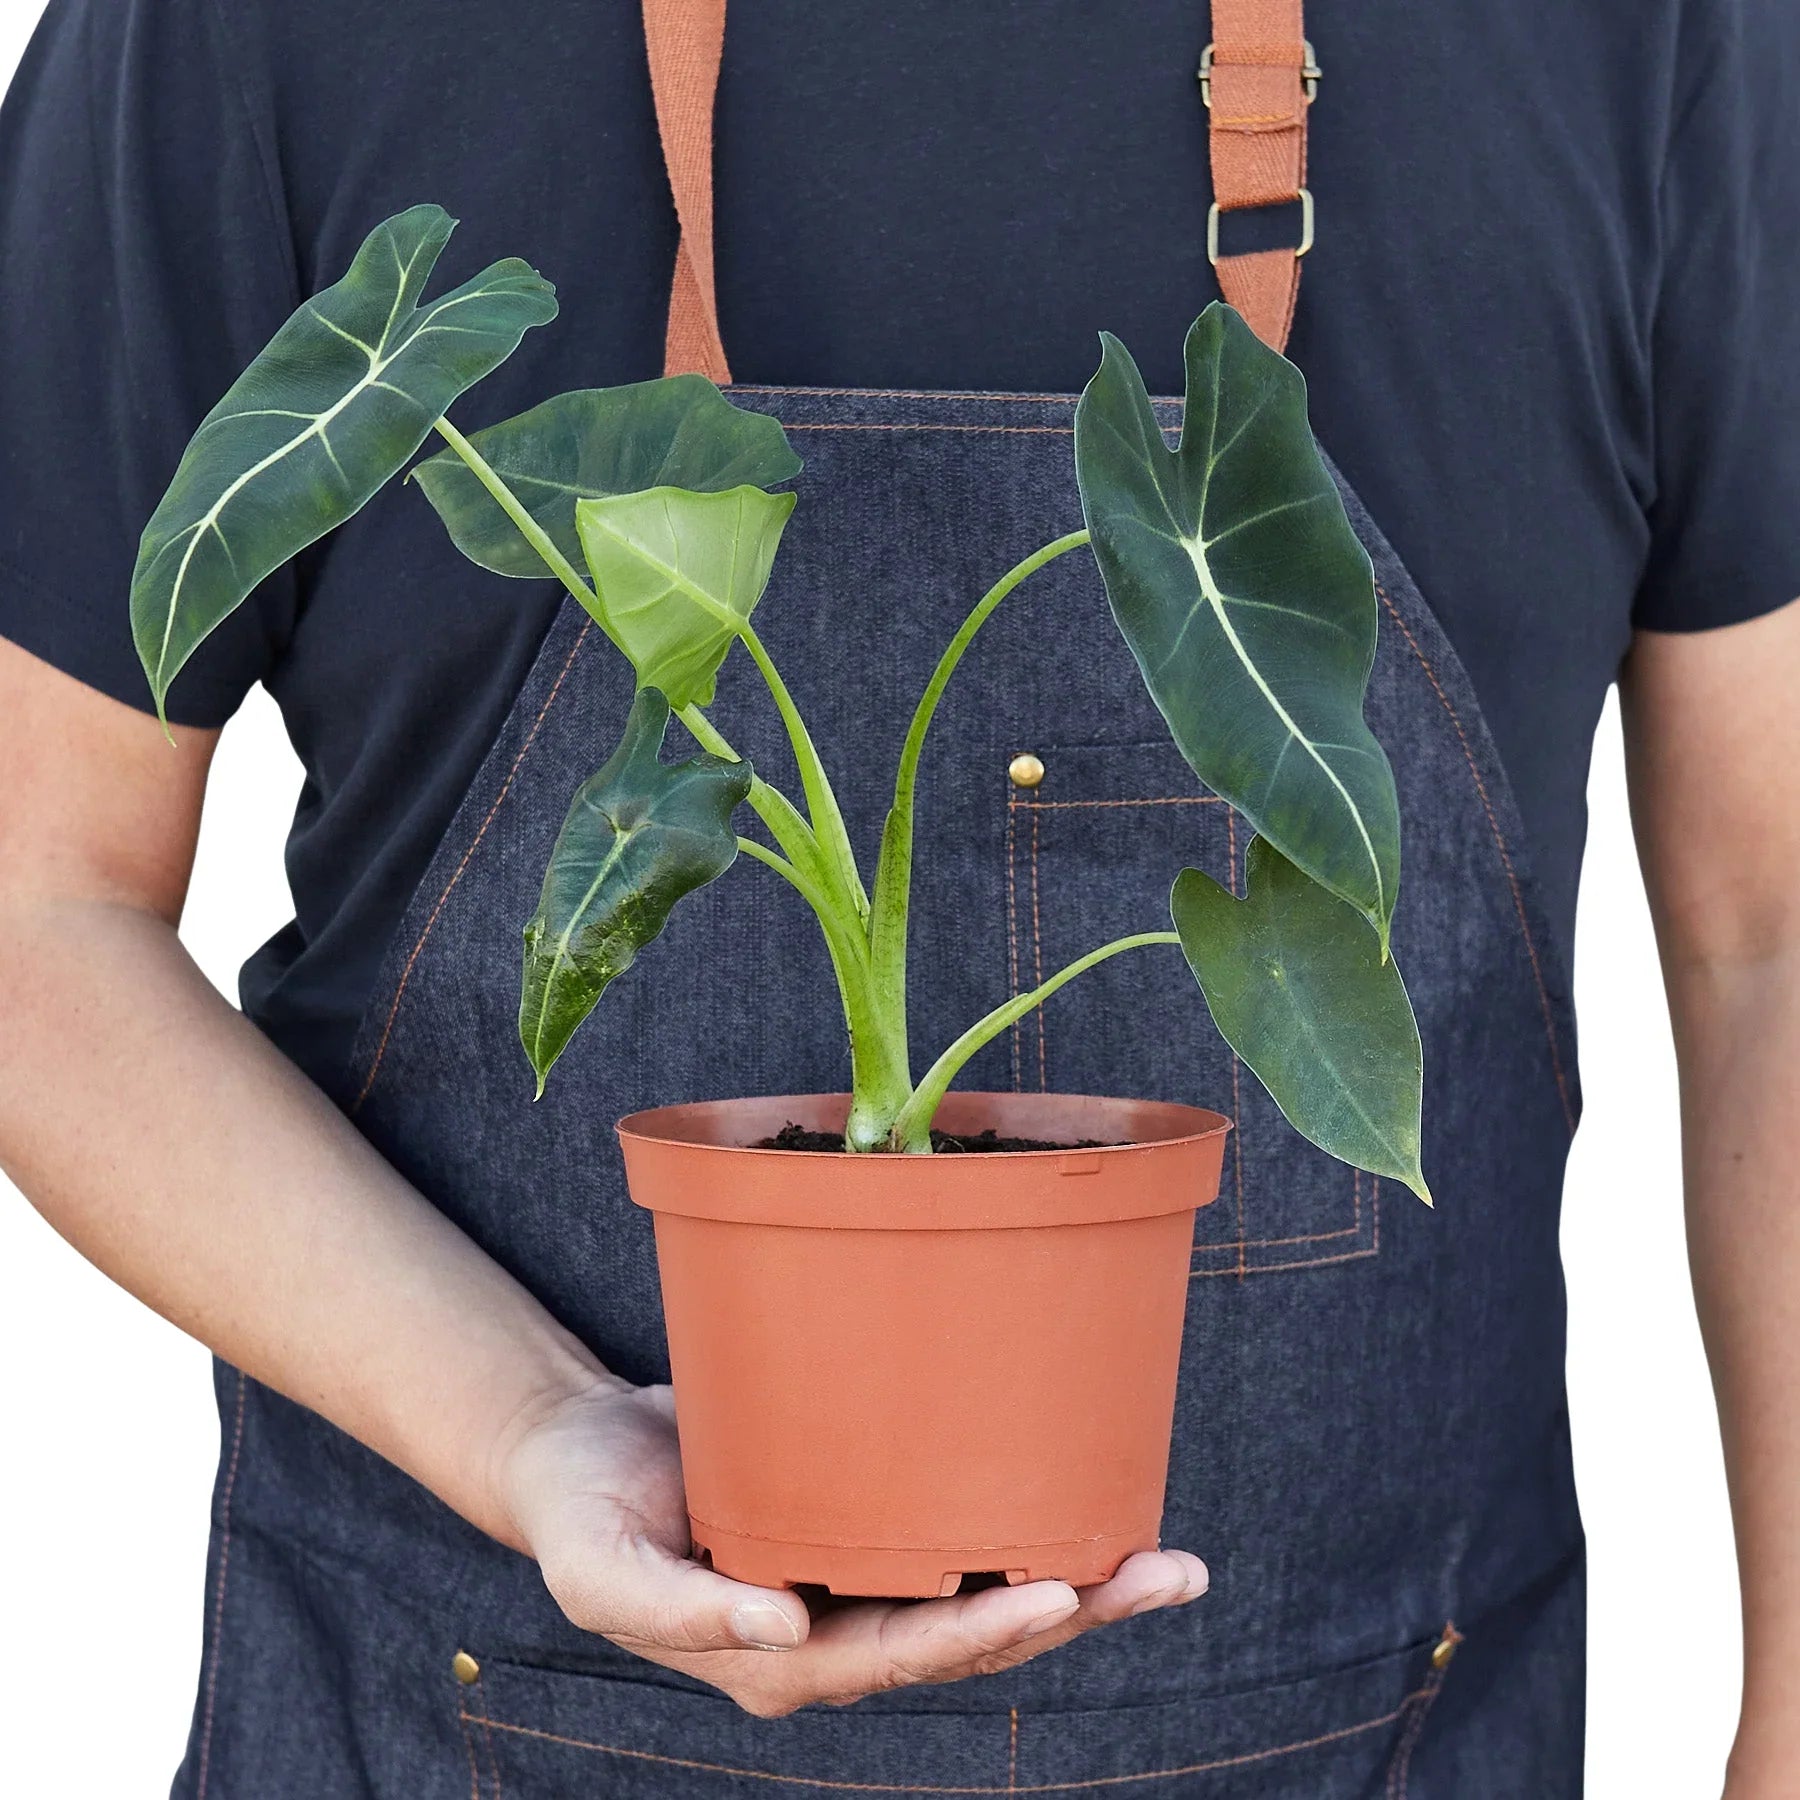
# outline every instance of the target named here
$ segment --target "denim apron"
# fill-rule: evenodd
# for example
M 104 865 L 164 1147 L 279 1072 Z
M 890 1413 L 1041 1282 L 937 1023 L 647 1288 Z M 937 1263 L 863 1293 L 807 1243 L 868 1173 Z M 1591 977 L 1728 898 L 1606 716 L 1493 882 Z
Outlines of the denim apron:
M 1119 1794 L 1138 1800 L 1565 1800 L 1581 1791 L 1583 1556 L 1568 1444 L 1557 1204 L 1577 1102 L 1568 985 L 1538 906 L 1517 810 L 1467 677 L 1409 575 L 1349 490 L 1344 501 L 1376 568 L 1382 628 L 1366 713 L 1396 768 L 1407 860 L 1394 937 L 1425 1041 L 1427 1154 L 1437 1210 L 1305 1144 L 1216 1035 L 1176 950 L 1111 961 L 1023 1020 L 967 1070 L 967 1086 L 1138 1095 L 1210 1105 L 1234 1118 L 1221 1197 L 1198 1215 L 1164 1538 L 1209 1559 L 1208 1596 L 1106 1629 L 1009 1673 L 760 1722 L 707 1688 L 574 1629 L 550 1600 L 531 1561 L 490 1541 L 385 1462 L 304 1409 L 226 1369 L 200 1702 L 177 1793 L 192 1800 L 769 1800 L 769 1796 Z M 356 1120 L 373 1144 L 615 1370 L 639 1383 L 668 1379 L 650 1221 L 627 1201 L 612 1122 L 669 1100 L 842 1089 L 846 1060 L 827 956 L 796 895 L 749 862 L 691 898 L 574 1044 L 538 1105 L 515 1036 L 520 933 L 573 789 L 617 742 L 634 681 L 620 655 L 568 601 L 395 935 L 355 1053 Z M 1249 830 L 1173 750 L 1085 556 L 1055 561 L 995 615 L 949 689 L 922 767 L 912 1018 L 922 1051 L 1095 944 L 1163 921 L 1172 873 L 1191 863 L 1240 888 Z M 778 417 L 808 462 L 777 574 L 757 620 L 833 772 L 860 855 L 874 855 L 900 741 L 924 674 L 975 596 L 1023 554 L 1079 524 L 1069 396 L 737 387 L 734 400 Z M 786 741 L 747 664 L 733 659 L 713 713 L 730 740 L 785 785 Z M 710 289 L 710 251 L 684 206 L 683 280 Z M 1008 778 L 1021 750 L 1044 765 L 1035 787 Z

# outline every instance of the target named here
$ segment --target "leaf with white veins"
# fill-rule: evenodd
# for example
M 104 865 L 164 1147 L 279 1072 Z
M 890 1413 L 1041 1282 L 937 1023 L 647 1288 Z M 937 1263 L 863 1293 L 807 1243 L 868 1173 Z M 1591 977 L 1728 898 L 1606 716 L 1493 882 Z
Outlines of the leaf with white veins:
M 161 717 L 174 676 L 203 641 L 269 573 L 354 514 L 410 459 L 450 402 L 511 354 L 527 329 L 556 316 L 554 289 L 523 261 L 507 258 L 426 306 L 419 296 L 456 222 L 439 207 L 422 204 L 385 221 L 364 241 L 344 278 L 298 308 L 201 423 L 142 537 L 130 587 L 132 633 Z
M 727 871 L 738 851 L 729 815 L 749 793 L 752 767 L 700 753 L 675 766 L 662 763 L 659 755 L 670 712 L 665 696 L 644 688 L 633 702 L 623 739 L 612 757 L 579 788 L 555 845 L 544 879 L 538 910 L 526 928 L 519 1033 L 542 1093 L 548 1072 L 608 986 L 663 929 L 677 900 Z
M 1195 322 L 1186 345 L 1187 394 L 1179 448 L 1170 452 L 1137 369 L 1121 343 L 1107 335 L 1102 364 L 1076 408 L 1075 456 L 1084 511 L 1113 612 L 1180 750 L 1204 782 L 1231 803 L 1287 857 L 1370 919 L 1385 949 L 1399 882 L 1399 819 L 1393 772 L 1361 714 L 1376 647 L 1377 607 L 1371 567 L 1311 434 L 1300 371 L 1257 339 L 1232 308 L 1215 303 Z

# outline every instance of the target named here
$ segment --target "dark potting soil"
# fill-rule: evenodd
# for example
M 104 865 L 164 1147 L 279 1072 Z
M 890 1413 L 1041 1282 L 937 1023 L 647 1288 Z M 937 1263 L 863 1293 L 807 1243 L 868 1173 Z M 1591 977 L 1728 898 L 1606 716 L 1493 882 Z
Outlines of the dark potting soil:
M 1099 1140 L 1064 1142 L 1000 1136 L 992 1128 L 966 1138 L 933 1129 L 931 1136 L 933 1152 L 948 1154 L 1010 1153 L 1041 1151 L 1098 1149 L 1118 1146 Z M 844 1150 L 843 1135 L 807 1129 L 790 1122 L 776 1134 L 752 1144 L 753 1148 L 791 1151 L 840 1153 Z

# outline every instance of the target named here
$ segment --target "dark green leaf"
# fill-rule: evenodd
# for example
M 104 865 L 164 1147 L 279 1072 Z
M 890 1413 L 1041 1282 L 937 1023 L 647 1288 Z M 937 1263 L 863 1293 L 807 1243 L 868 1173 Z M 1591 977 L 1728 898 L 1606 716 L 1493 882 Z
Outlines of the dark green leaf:
M 738 852 L 729 815 L 750 791 L 751 766 L 700 753 L 677 765 L 663 765 L 658 756 L 670 714 L 662 693 L 645 688 L 635 699 L 621 744 L 606 764 L 579 789 L 554 847 L 536 914 L 527 926 L 519 1030 L 541 1094 L 549 1070 L 611 981 L 631 966 L 639 950 L 661 932 L 676 901 L 726 872 Z
M 1182 753 L 1207 785 L 1234 804 L 1285 856 L 1367 916 L 1385 947 L 1399 880 L 1398 808 L 1391 768 L 1361 715 L 1376 644 L 1377 608 L 1370 562 L 1355 535 L 1308 426 L 1303 379 L 1294 367 L 1259 341 L 1234 310 L 1215 303 L 1195 322 L 1186 345 L 1187 400 L 1179 450 L 1169 451 L 1138 372 L 1123 345 L 1105 336 L 1103 361 L 1076 409 L 1075 453 L 1084 511 L 1114 614 Z
M 742 485 L 769 488 L 794 477 L 801 467 L 777 419 L 730 404 L 707 378 L 690 374 L 630 385 L 565 393 L 471 436 L 470 441 L 570 562 L 579 564 L 582 554 L 575 521 L 575 502 L 664 486 L 711 493 Z M 412 472 L 462 552 L 483 567 L 507 576 L 542 577 L 545 564 L 463 461 L 448 449 L 422 463 Z
M 578 503 L 576 511 L 579 535 L 596 588 L 600 623 L 637 670 L 640 685 L 662 689 L 675 709 L 712 702 L 716 673 L 763 592 L 795 495 L 742 486 L 723 493 L 694 493 L 668 487 Z
M 1247 897 L 1237 900 L 1205 874 L 1190 868 L 1178 875 L 1170 901 L 1173 920 L 1216 1026 L 1300 1133 L 1330 1154 L 1357 1167 L 1400 1180 L 1430 1204 L 1421 1166 L 1422 1054 L 1419 1033 L 1399 971 L 1357 914 L 1258 837 L 1247 854 Z
M 354 514 L 412 456 L 451 401 L 513 352 L 526 329 L 555 317 L 554 290 L 527 265 L 508 258 L 422 308 L 419 296 L 455 223 L 441 208 L 423 204 L 385 221 L 364 242 L 345 277 L 297 310 L 202 422 L 142 537 L 131 589 L 131 620 L 136 645 L 161 712 L 171 681 L 192 652 L 261 580 L 300 550 Z

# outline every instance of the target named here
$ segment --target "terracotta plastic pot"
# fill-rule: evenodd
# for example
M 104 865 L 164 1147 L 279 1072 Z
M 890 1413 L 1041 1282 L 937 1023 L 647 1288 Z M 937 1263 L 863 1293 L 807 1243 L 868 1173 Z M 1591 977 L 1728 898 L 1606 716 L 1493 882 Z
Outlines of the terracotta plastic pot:
M 1058 1095 L 952 1093 L 937 1116 L 943 1130 L 1055 1141 L 1102 1140 L 1104 1150 L 880 1157 L 745 1148 L 792 1122 L 811 1130 L 841 1131 L 847 1096 L 763 1098 L 663 1108 L 632 1115 L 619 1125 L 632 1198 L 653 1212 L 693 1541 L 722 1573 L 762 1585 L 820 1584 L 841 1595 L 946 1595 L 972 1572 L 1085 1584 L 1109 1577 L 1128 1554 L 1158 1545 L 1196 1208 L 1216 1198 L 1227 1119 L 1189 1106 Z

